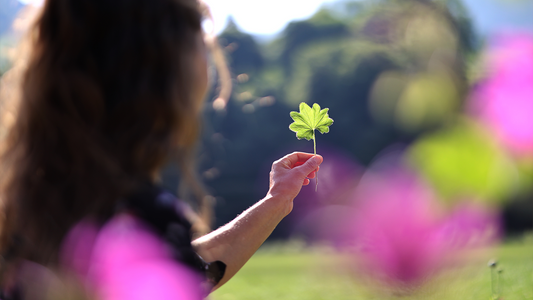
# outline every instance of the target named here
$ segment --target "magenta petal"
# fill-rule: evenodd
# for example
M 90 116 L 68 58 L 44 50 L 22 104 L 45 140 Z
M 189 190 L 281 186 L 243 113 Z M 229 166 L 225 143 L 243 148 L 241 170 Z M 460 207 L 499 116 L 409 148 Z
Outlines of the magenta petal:
M 469 203 L 465 203 L 455 209 L 452 213 L 442 224 L 439 229 L 439 233 L 447 242 L 451 248 L 457 249 L 488 246 L 493 244 L 499 241 L 502 235 L 500 225 L 500 220 L 499 216 L 496 212 L 477 204 Z
M 490 76 L 478 86 L 472 96 L 471 107 L 478 116 L 499 138 L 509 149 L 518 155 L 533 155 L 533 119 L 531 115 L 533 111 L 533 37 L 528 35 L 509 35 L 499 37 L 494 40 L 488 52 L 488 60 Z
M 448 256 L 467 247 L 484 245 L 488 242 L 495 241 L 497 219 L 493 213 L 476 206 L 466 205 L 457 209 L 449 217 L 435 200 L 431 190 L 424 186 L 412 173 L 396 170 L 385 173 L 369 176 L 362 180 L 356 195 L 353 217 L 348 226 L 352 229 L 349 239 L 355 242 L 360 269 L 365 274 L 396 287 L 417 286 L 446 265 Z
M 62 264 L 68 266 L 76 274 L 83 278 L 87 275 L 91 266 L 92 252 L 94 245 L 98 235 L 98 230 L 95 224 L 89 221 L 82 221 L 73 228 L 67 235 L 63 243 L 61 251 L 61 258 Z
M 122 214 L 115 217 L 99 230 L 92 224 L 87 222 L 78 224 L 69 234 L 63 246 L 63 264 L 79 275 L 81 281 L 101 300 L 169 299 L 196 300 L 202 299 L 201 280 L 198 274 L 187 267 L 177 262 L 172 256 L 169 248 L 158 236 L 154 234 L 140 221 L 134 217 L 126 214 Z
M 148 261 L 138 262 L 113 271 L 113 272 L 106 275 L 107 281 L 101 284 L 99 290 L 100 299 L 105 300 L 133 300 L 152 299 L 173 300 L 177 299 L 192 300 L 197 300 L 202 299 L 199 289 L 200 284 L 199 277 L 190 270 L 185 267 L 164 259 L 158 260 L 152 259 Z

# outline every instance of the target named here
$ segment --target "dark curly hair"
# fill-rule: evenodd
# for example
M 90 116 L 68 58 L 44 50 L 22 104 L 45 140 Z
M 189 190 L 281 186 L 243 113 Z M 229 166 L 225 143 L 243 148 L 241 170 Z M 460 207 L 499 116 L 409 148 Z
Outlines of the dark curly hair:
M 2 209 L 0 250 L 6 255 L 5 259 L 22 258 L 45 264 L 54 264 L 58 258 L 58 250 L 64 236 L 73 225 L 86 217 L 104 221 L 113 214 L 118 200 L 131 194 L 139 184 L 155 179 L 159 170 L 170 157 L 175 157 L 187 171 L 188 157 L 197 135 L 201 102 L 195 92 L 197 67 L 193 58 L 202 49 L 201 11 L 196 0 L 47 0 L 29 34 L 28 59 L 22 63 L 21 76 L 18 85 L 8 86 L 15 92 L 8 94 L 11 99 L 2 99 L 4 109 L 10 102 L 15 111 L 1 121 L 12 121 L 3 139 L 0 172 Z

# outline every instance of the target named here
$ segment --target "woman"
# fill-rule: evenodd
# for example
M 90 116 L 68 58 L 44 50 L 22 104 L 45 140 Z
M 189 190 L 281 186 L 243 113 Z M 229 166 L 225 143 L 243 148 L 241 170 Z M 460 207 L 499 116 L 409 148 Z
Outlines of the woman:
M 307 185 L 322 161 L 322 157 L 304 153 L 291 153 L 272 164 L 269 194 L 230 223 L 192 242 L 189 235 L 168 235 L 190 227 L 184 218 L 185 212 L 174 199 L 171 205 L 161 205 L 162 190 L 157 186 L 157 176 L 163 165 L 170 159 L 178 160 L 184 171 L 190 170 L 190 154 L 197 135 L 203 99 L 207 89 L 206 47 L 203 41 L 199 4 L 193 0 L 47 0 L 30 33 L 29 57 L 4 76 L 12 81 L 19 71 L 21 75 L 16 85 L 7 86 L 9 99 L 3 98 L 4 107 L 14 107 L 12 114 L 4 118 L 8 131 L 3 142 L 1 186 L 2 205 L 1 248 L 4 260 L 2 268 L 2 286 L 6 299 L 28 298 L 30 287 L 20 283 L 27 281 L 22 270 L 29 263 L 66 273 L 73 267 L 65 262 L 62 250 L 73 242 L 69 237 L 87 220 L 97 231 L 123 215 L 142 223 L 146 231 L 174 249 L 173 258 L 183 264 L 203 271 L 212 284 L 212 290 L 227 282 L 244 264 L 265 240 L 280 221 L 292 210 L 293 200 L 303 185 Z

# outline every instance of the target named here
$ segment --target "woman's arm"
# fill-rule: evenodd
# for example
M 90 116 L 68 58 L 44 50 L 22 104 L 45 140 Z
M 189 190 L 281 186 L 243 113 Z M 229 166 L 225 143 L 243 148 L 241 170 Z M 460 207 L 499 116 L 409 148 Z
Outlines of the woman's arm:
M 311 154 L 295 152 L 284 157 L 273 163 L 270 175 L 270 188 L 267 196 L 245 211 L 231 222 L 208 234 L 193 241 L 193 246 L 201 257 L 208 262 L 219 260 L 225 263 L 227 267 L 222 279 L 213 290 L 219 287 L 230 279 L 248 260 L 268 237 L 282 219 L 291 212 L 293 205 L 293 200 L 298 194 L 303 185 L 309 185 L 309 178 L 313 178 L 318 167 L 322 162 L 322 157 Z

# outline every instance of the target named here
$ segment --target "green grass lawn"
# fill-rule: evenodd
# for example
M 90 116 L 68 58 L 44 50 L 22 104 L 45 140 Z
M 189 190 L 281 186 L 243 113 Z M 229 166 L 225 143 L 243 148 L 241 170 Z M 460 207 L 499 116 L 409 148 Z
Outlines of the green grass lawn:
M 211 295 L 211 300 L 278 299 L 303 299 L 307 300 L 330 299 L 338 300 L 347 299 L 453 299 L 492 300 L 491 279 L 491 271 L 487 264 L 490 258 L 498 258 L 498 267 L 503 269 L 501 276 L 502 300 L 518 300 L 533 299 L 533 244 L 513 243 L 494 249 L 488 249 L 464 254 L 454 268 L 443 272 L 412 293 L 400 293 L 385 289 L 383 286 L 374 287 L 351 272 L 346 255 L 338 254 L 324 249 L 267 245 L 261 249 L 256 254 L 232 280 Z

